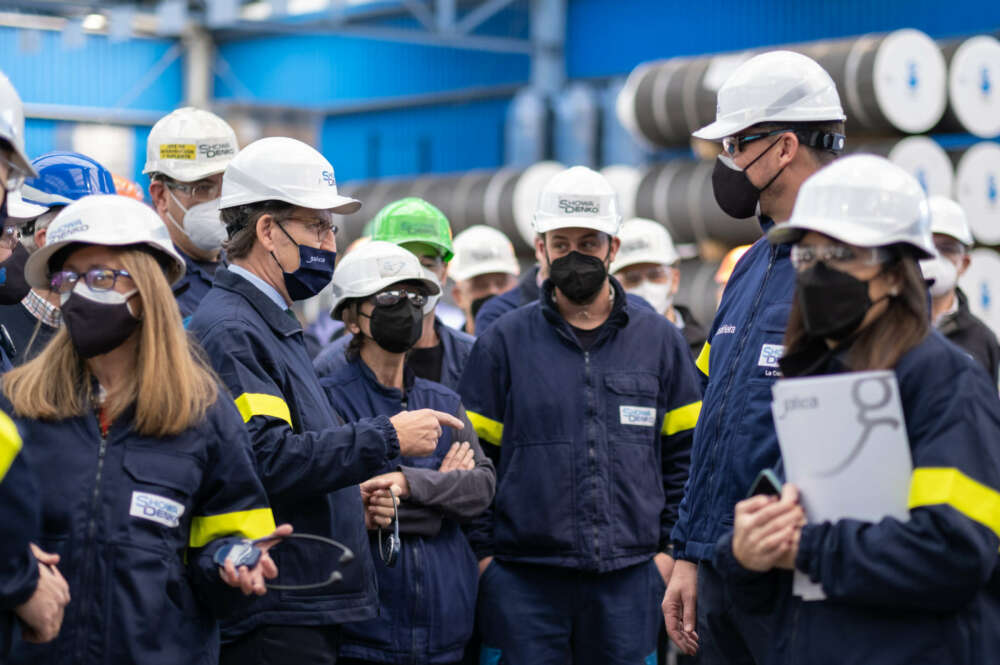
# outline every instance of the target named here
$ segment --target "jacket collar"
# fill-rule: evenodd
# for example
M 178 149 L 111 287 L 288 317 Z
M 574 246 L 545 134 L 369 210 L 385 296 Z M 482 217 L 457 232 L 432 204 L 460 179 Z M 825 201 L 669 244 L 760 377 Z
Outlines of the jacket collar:
M 566 338 L 578 345 L 575 335 L 572 331 L 570 325 L 559 311 L 554 300 L 554 292 L 555 286 L 551 279 L 546 279 L 541 286 L 541 296 L 539 300 L 543 316 Z M 626 293 L 623 288 L 615 277 L 609 276 L 609 283 L 614 293 L 614 300 L 610 314 L 604 325 L 605 331 L 595 343 L 595 347 L 602 343 L 611 328 L 624 328 L 629 322 L 629 305 Z
M 769 231 L 778 224 L 773 219 L 765 215 L 761 215 L 757 218 L 763 234 L 763 241 L 769 243 L 766 237 Z M 770 245 L 771 248 L 776 251 L 778 259 L 790 256 L 791 247 L 791 243 L 784 243 L 777 245 Z
M 216 274 L 213 286 L 223 289 L 242 296 L 275 332 L 286 337 L 302 332 L 302 328 L 298 321 L 290 316 L 256 286 L 246 279 L 226 268 L 220 267 Z
M 540 290 L 537 281 L 539 266 L 535 265 L 534 267 L 527 271 L 522 275 L 517 288 L 521 298 L 520 305 L 527 304 L 539 299 L 540 295 Z

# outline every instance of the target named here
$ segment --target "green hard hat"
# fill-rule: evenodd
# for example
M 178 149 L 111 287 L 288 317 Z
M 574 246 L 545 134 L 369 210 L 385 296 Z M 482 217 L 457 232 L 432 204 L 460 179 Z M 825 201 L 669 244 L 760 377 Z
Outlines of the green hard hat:
M 437 207 L 418 197 L 408 197 L 389 204 L 382 208 L 373 220 L 372 239 L 391 242 L 398 245 L 417 243 L 429 245 L 438 250 L 444 262 L 449 262 L 453 257 L 452 234 L 448 219 Z

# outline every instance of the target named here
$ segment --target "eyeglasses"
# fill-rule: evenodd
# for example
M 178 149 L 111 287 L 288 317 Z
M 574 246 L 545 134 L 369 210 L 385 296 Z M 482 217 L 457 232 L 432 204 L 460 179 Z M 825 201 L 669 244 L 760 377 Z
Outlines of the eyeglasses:
M 892 254 L 884 248 L 856 248 L 841 244 L 819 245 L 794 245 L 791 250 L 791 261 L 796 271 L 801 272 L 810 268 L 816 263 L 820 261 L 833 268 L 843 271 L 857 267 L 877 265 L 888 262 L 892 258 Z
M 0 247 L 11 250 L 17 245 L 21 237 L 20 229 L 17 226 L 9 225 L 3 227 L 2 232 L 0 235 Z
M 940 254 L 952 256 L 962 256 L 967 252 L 964 244 L 957 240 L 943 240 L 934 239 L 934 243 L 936 248 Z
M 395 305 L 404 299 L 408 299 L 415 307 L 423 307 L 426 302 L 427 297 L 425 295 L 400 289 L 378 292 L 370 300 L 377 306 L 381 306 L 386 307 Z
M 315 234 L 317 243 L 321 245 L 331 231 L 335 236 L 340 229 L 330 221 L 313 218 L 288 217 L 281 221 L 296 221 L 305 227 L 307 231 Z
M 338 564 L 347 564 L 355 558 L 352 551 L 340 542 L 318 535 L 302 533 L 292 533 L 279 536 L 266 536 L 252 540 L 246 539 L 225 545 L 218 549 L 212 558 L 218 567 L 224 567 L 227 560 L 232 561 L 234 568 L 238 569 L 242 566 L 252 569 L 259 561 L 262 551 L 257 545 L 274 540 L 285 541 L 289 539 L 296 539 L 320 542 L 339 549 L 341 553 L 337 561 Z M 320 588 L 340 581 L 344 578 L 341 572 L 334 570 L 326 578 L 313 583 L 297 584 L 265 583 L 268 589 L 277 590 L 292 590 L 299 591 Z
M 61 294 L 70 293 L 82 276 L 88 287 L 95 291 L 109 291 L 113 289 L 119 277 L 126 277 L 131 279 L 131 275 L 126 270 L 117 270 L 106 268 L 94 268 L 81 275 L 75 271 L 65 270 L 54 273 L 50 276 L 50 286 L 52 291 Z
M 195 183 L 182 183 L 174 181 L 165 182 L 166 186 L 172 190 L 181 192 L 195 200 L 203 202 L 215 199 L 219 197 L 221 193 L 221 185 L 215 182 L 208 181 Z
M 393 503 L 393 516 L 392 525 L 393 531 L 383 539 L 383 530 L 380 526 L 378 529 L 379 549 L 379 555 L 384 564 L 388 567 L 393 567 L 397 562 L 401 548 L 401 542 L 399 530 L 399 523 L 397 506 L 398 500 L 394 491 L 390 486 L 389 490 Z
M 655 266 L 644 269 L 630 269 L 626 268 L 615 275 L 626 289 L 640 286 L 645 281 L 660 284 L 666 283 L 670 277 L 670 268 L 663 266 Z
M 722 146 L 725 152 L 731 157 L 742 151 L 748 143 L 772 136 L 784 133 L 792 132 L 792 129 L 779 129 L 768 132 L 738 136 L 723 137 Z

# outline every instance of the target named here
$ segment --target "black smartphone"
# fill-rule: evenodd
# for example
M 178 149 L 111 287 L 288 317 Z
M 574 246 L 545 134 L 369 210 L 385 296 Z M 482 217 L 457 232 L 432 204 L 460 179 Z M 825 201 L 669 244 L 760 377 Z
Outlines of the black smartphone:
M 763 469 L 757 476 L 748 493 L 747 498 L 758 495 L 769 495 L 780 496 L 782 489 L 782 483 L 772 469 Z

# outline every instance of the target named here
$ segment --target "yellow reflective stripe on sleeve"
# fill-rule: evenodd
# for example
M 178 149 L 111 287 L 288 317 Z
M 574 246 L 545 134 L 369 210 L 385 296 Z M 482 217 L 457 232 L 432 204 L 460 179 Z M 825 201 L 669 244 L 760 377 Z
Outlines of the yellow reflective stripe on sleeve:
M 668 436 L 684 431 L 692 429 L 696 426 L 702 405 L 702 401 L 698 401 L 667 412 L 665 415 L 661 434 Z
M 948 505 L 972 520 L 984 525 L 1000 537 L 1000 492 L 976 481 L 954 468 L 942 467 L 916 468 L 912 475 L 908 501 L 909 508 L 936 505 Z
M 468 417 L 481 440 L 482 439 L 493 445 L 500 446 L 502 441 L 503 427 L 502 423 L 491 419 L 471 411 L 466 410 Z
M 710 343 L 706 341 L 701 350 L 696 360 L 696 367 L 706 376 L 710 375 L 709 374 Z
M 234 512 L 208 516 L 197 516 L 192 519 L 189 541 L 189 546 L 193 548 L 203 547 L 217 538 L 238 534 L 250 539 L 262 537 L 272 533 L 275 529 L 274 518 L 270 507 Z
M 14 460 L 20 452 L 22 445 L 22 440 L 14 423 L 9 416 L 4 413 L 0 412 L 0 482 L 4 478 Z
M 255 393 L 244 393 L 235 399 L 235 403 L 246 423 L 254 416 L 266 416 L 275 418 L 285 421 L 292 428 L 292 423 L 289 408 L 285 400 L 279 397 L 267 394 Z

